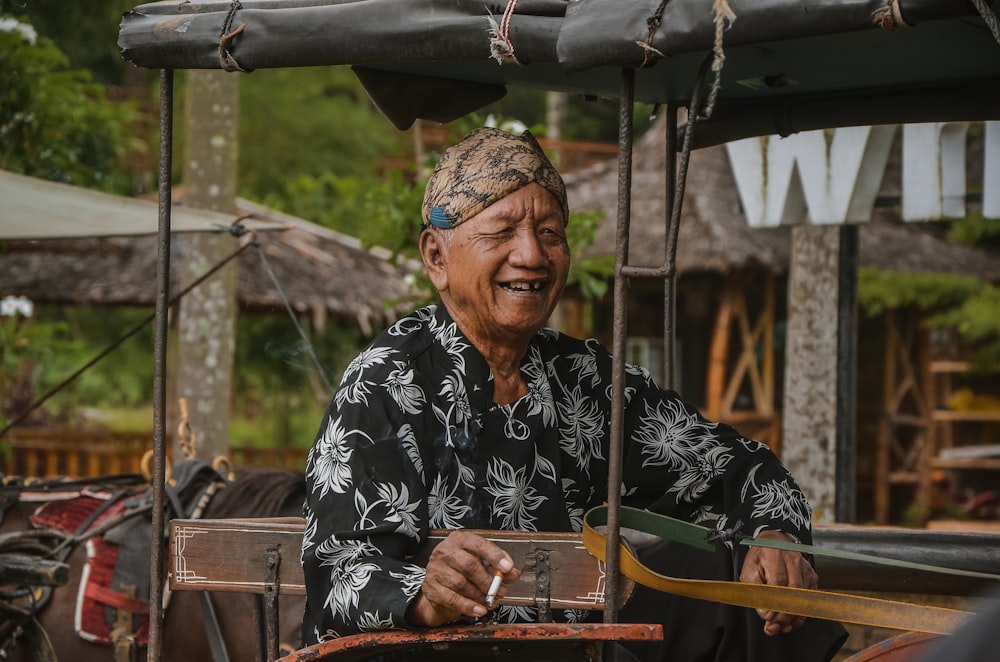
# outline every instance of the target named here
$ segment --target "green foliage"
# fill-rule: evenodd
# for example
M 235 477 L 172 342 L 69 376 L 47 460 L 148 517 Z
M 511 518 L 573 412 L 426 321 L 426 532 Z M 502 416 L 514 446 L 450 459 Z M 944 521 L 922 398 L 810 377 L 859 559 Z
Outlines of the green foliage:
M 974 364 L 981 367 L 1000 366 L 1000 288 L 984 283 L 981 289 L 967 298 L 958 305 L 933 316 L 927 323 L 934 328 L 946 328 L 954 330 L 969 346 L 977 348 L 972 358 Z
M 567 227 L 567 238 L 573 258 L 571 264 L 568 280 L 569 285 L 577 284 L 584 298 L 602 298 L 606 293 L 614 273 L 614 256 L 596 256 L 586 257 L 582 256 L 583 250 L 594 244 L 598 227 L 604 216 L 602 209 L 589 212 L 571 212 L 570 221 Z
M 63 0 L 0 0 L 0 14 L 12 15 L 35 26 L 39 33 L 57 41 L 59 49 L 68 56 L 71 67 L 75 69 L 87 69 L 101 82 L 115 84 L 121 83 L 125 76 L 126 67 L 117 44 L 117 40 L 122 14 L 139 4 L 133 0 L 74 0 L 70 3 Z
M 1000 248 L 1000 219 L 987 219 L 980 213 L 969 213 L 965 218 L 953 220 L 948 225 L 947 239 L 952 242 L 967 245 L 985 245 Z
M 154 332 L 151 324 L 145 324 L 136 334 L 117 344 L 124 335 L 148 319 L 152 311 L 145 309 L 124 307 L 102 308 L 75 306 L 62 309 L 62 313 L 73 331 L 74 338 L 87 350 L 78 367 L 114 345 L 114 349 L 80 376 L 71 387 L 72 399 L 81 406 L 98 407 L 135 407 L 151 401 L 153 394 L 154 368 L 152 358 Z
M 910 274 L 882 271 L 872 267 L 859 268 L 858 292 L 859 304 L 864 313 L 872 318 L 889 310 L 914 306 L 933 312 L 925 323 L 932 328 L 952 330 L 968 347 L 974 348 L 973 363 L 983 369 L 1000 365 L 1000 289 L 975 277 L 943 274 L 916 273 Z
M 868 317 L 875 317 L 889 310 L 911 306 L 917 306 L 924 309 L 931 310 L 957 305 L 981 291 L 985 284 L 975 277 L 941 274 L 915 273 L 910 274 L 885 271 L 872 267 L 861 267 L 858 274 L 858 298 L 861 309 Z
M 108 101 L 103 86 L 93 83 L 89 71 L 67 69 L 67 58 L 49 39 L 40 36 L 32 39 L 30 27 L 18 27 L 7 17 L 4 29 L 0 31 L 0 168 L 26 174 L 114 192 L 124 192 L 130 188 L 130 181 L 121 168 L 126 143 L 125 126 L 135 115 L 129 106 Z
M 39 395 L 51 389 L 81 364 L 84 346 L 72 337 L 70 326 L 66 321 L 36 309 L 31 302 L 21 297 L 5 297 L 0 304 L 0 427 L 6 425 L 10 418 L 24 413 Z
M 405 134 L 396 131 L 371 103 L 348 67 L 259 70 L 240 79 L 240 150 L 239 183 L 244 194 L 258 199 L 282 192 L 288 185 L 288 177 L 353 177 L 366 182 L 377 178 L 379 159 L 406 151 Z
M 235 444 L 258 444 L 263 441 L 285 445 L 307 447 L 312 442 L 324 407 L 332 395 L 327 389 L 327 384 L 335 387 L 344 368 L 360 349 L 364 341 L 356 326 L 341 323 L 331 326 L 320 336 L 306 340 L 301 337 L 291 320 L 286 315 L 264 316 L 244 316 L 239 317 L 237 329 L 235 385 L 237 418 L 241 421 L 230 433 Z M 309 352 L 310 344 L 322 369 L 322 374 Z

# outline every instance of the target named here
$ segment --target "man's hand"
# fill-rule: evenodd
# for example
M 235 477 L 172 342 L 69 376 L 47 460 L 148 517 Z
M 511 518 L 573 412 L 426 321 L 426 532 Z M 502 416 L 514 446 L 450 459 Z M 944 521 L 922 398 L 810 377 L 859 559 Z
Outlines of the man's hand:
M 818 578 L 813 568 L 803 556 L 798 552 L 755 546 L 751 546 L 744 562 L 739 581 L 746 583 L 775 585 L 813 589 L 818 588 Z M 805 617 L 757 609 L 758 615 L 765 621 L 764 632 L 770 636 L 795 630 L 805 622 Z M 790 537 L 783 533 L 775 531 L 762 531 L 757 537 L 793 541 Z
M 485 597 L 496 571 L 503 573 L 503 584 L 508 584 L 518 579 L 521 573 L 514 566 L 512 559 L 502 548 L 480 536 L 464 531 L 455 531 L 433 550 L 428 561 L 426 576 L 420 592 L 409 606 L 406 617 L 409 625 L 426 626 L 438 626 L 460 616 L 479 617 L 486 615 Z M 505 595 L 505 588 L 501 587 L 500 596 Z

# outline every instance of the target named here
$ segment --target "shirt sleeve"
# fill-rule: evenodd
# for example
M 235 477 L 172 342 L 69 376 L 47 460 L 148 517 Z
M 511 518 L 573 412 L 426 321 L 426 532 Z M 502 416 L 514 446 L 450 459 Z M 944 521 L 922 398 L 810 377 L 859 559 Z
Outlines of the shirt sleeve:
M 683 401 L 677 393 L 659 388 L 644 370 L 631 367 L 627 370 L 625 426 L 628 437 L 625 447 L 623 468 L 624 498 L 638 506 L 721 530 L 739 525 L 742 535 L 752 536 L 765 529 L 784 531 L 805 542 L 810 542 L 811 507 L 793 477 L 766 445 L 742 435 L 732 427 L 705 419 L 695 407 Z
M 346 387 L 342 385 L 326 412 L 308 458 L 306 478 L 308 492 L 304 509 L 306 524 L 302 552 L 302 564 L 308 593 L 303 638 L 318 640 L 365 631 L 406 627 L 405 612 L 422 585 L 426 569 L 407 560 L 412 558 L 427 534 L 427 496 L 421 472 L 422 466 L 413 436 L 396 398 L 378 380 L 364 381 L 359 378 Z

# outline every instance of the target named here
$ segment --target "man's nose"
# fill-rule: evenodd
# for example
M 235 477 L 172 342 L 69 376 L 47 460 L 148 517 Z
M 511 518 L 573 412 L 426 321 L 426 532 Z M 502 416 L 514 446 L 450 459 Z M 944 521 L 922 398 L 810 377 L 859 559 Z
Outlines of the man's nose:
M 512 263 L 522 266 L 535 267 L 544 264 L 547 259 L 544 247 L 540 239 L 534 231 L 529 230 L 516 233 L 515 245 L 512 248 L 510 259 Z

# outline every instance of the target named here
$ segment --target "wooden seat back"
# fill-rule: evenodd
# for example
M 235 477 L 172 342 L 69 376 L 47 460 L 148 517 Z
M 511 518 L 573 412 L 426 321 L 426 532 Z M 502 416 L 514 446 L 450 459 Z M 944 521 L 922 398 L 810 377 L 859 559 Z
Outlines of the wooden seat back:
M 198 520 L 176 519 L 170 522 L 170 558 L 169 585 L 172 590 L 230 591 L 260 593 L 271 590 L 281 594 L 304 595 L 306 588 L 299 559 L 305 520 L 298 518 L 256 518 L 252 519 L 208 519 Z M 564 608 L 599 610 L 604 606 L 605 578 L 603 564 L 586 551 L 579 533 L 554 533 L 487 531 L 475 531 L 507 550 L 522 573 L 520 580 L 508 586 L 507 595 L 499 603 L 523 606 L 535 606 L 541 609 Z M 441 542 L 451 532 L 434 529 L 416 562 L 425 563 L 435 545 Z M 632 592 L 635 583 L 623 576 L 621 593 L 623 603 Z

